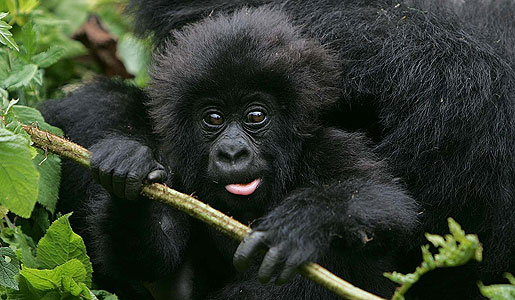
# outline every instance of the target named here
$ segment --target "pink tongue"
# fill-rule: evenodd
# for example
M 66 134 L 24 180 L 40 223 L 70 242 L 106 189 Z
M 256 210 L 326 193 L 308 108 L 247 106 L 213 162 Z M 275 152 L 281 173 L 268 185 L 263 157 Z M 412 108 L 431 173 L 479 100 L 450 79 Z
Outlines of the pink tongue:
M 259 178 L 247 184 L 230 184 L 225 186 L 226 190 L 231 193 L 233 194 L 240 195 L 249 195 L 253 193 L 257 188 L 260 182 Z

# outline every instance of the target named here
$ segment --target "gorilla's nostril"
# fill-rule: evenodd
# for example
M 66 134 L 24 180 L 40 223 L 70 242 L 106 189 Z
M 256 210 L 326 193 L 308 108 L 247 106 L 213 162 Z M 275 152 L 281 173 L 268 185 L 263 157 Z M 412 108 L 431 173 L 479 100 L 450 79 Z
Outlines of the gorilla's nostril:
M 225 145 L 227 146 L 222 146 L 218 149 L 217 154 L 218 159 L 223 162 L 228 163 L 236 163 L 241 162 L 247 160 L 250 156 L 250 152 L 247 148 L 242 145 Z

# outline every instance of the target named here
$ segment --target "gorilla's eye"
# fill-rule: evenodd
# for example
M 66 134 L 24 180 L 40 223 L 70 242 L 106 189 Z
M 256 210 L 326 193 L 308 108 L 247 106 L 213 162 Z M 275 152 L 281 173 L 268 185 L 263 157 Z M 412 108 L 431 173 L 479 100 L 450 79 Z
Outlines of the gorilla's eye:
M 224 120 L 222 116 L 218 113 L 214 112 L 208 112 L 204 117 L 204 122 L 205 122 L 209 125 L 215 126 L 219 126 L 223 124 Z
M 247 122 L 249 123 L 253 123 L 255 124 L 260 123 L 264 121 L 266 117 L 266 115 L 264 112 L 260 111 L 252 111 L 247 114 Z

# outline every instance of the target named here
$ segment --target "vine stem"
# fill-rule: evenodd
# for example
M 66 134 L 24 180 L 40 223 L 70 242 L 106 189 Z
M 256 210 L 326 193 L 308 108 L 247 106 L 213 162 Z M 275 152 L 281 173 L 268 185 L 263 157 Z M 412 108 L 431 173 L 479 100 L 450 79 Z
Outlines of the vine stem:
M 236 240 L 241 241 L 252 229 L 204 203 L 188 195 L 179 192 L 159 183 L 153 183 L 151 184 L 145 184 L 142 189 L 141 194 L 147 197 L 173 207 L 186 213 L 193 217 L 198 219 L 231 237 Z M 299 268 L 298 272 L 305 277 L 317 283 L 325 288 L 342 297 L 347 299 L 364 300 L 384 300 L 384 299 L 354 286 L 340 278 L 316 263 L 311 262 L 303 265 Z M 33 126 L 23 125 L 24 129 L 30 135 L 34 145 L 46 151 L 49 151 L 89 168 L 90 164 L 90 153 L 87 149 L 64 138 L 60 137 L 39 129 Z

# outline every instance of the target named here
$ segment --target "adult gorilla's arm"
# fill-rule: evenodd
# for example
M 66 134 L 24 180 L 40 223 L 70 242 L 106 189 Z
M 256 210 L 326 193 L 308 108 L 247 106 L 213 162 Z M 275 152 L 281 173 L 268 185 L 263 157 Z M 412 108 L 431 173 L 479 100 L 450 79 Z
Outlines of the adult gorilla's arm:
M 383 247 L 384 255 L 400 246 L 389 242 L 402 243 L 404 236 L 410 234 L 417 224 L 417 205 L 396 180 L 386 172 L 384 164 L 378 162 L 367 148 L 361 135 L 327 128 L 321 135 L 306 145 L 303 170 L 298 174 L 305 184 L 294 190 L 256 226 L 251 234 L 240 245 L 234 257 L 235 266 L 239 269 L 246 269 L 252 256 L 261 250 L 268 249 L 259 271 L 258 278 L 263 282 L 268 282 L 273 276 L 278 275 L 276 282 L 283 283 L 291 277 L 298 266 L 306 261 L 316 261 L 327 253 L 332 242 L 342 245 L 346 248 L 367 250 Z
M 140 197 L 134 202 L 122 198 L 134 198 L 134 192 L 150 171 L 164 168 L 156 161 L 153 151 L 155 143 L 144 103 L 147 98 L 143 91 L 135 87 L 111 80 L 102 80 L 83 86 L 63 100 L 45 102 L 40 109 L 48 122 L 62 128 L 68 138 L 89 148 L 92 152 L 93 175 L 69 162 L 64 162 L 61 192 L 59 204 L 61 211 L 75 211 L 72 217 L 72 224 L 75 230 L 84 237 L 95 267 L 96 276 L 107 280 L 124 281 L 136 280 L 151 281 L 172 272 L 180 261 L 189 237 L 189 227 L 187 217 L 181 213 L 156 202 Z M 111 193 L 110 195 L 94 181 L 94 176 Z M 133 179 L 133 187 L 128 186 Z
M 252 7 L 262 5 L 272 1 L 268 0 L 226 0 L 222 1 L 218 0 L 154 0 L 150 1 L 146 0 L 130 0 L 130 9 L 135 17 L 137 24 L 135 28 L 142 36 L 146 37 L 149 33 L 153 33 L 154 40 L 156 45 L 161 45 L 164 40 L 170 37 L 170 32 L 183 26 L 197 21 L 214 13 L 226 12 L 230 12 L 242 7 Z

